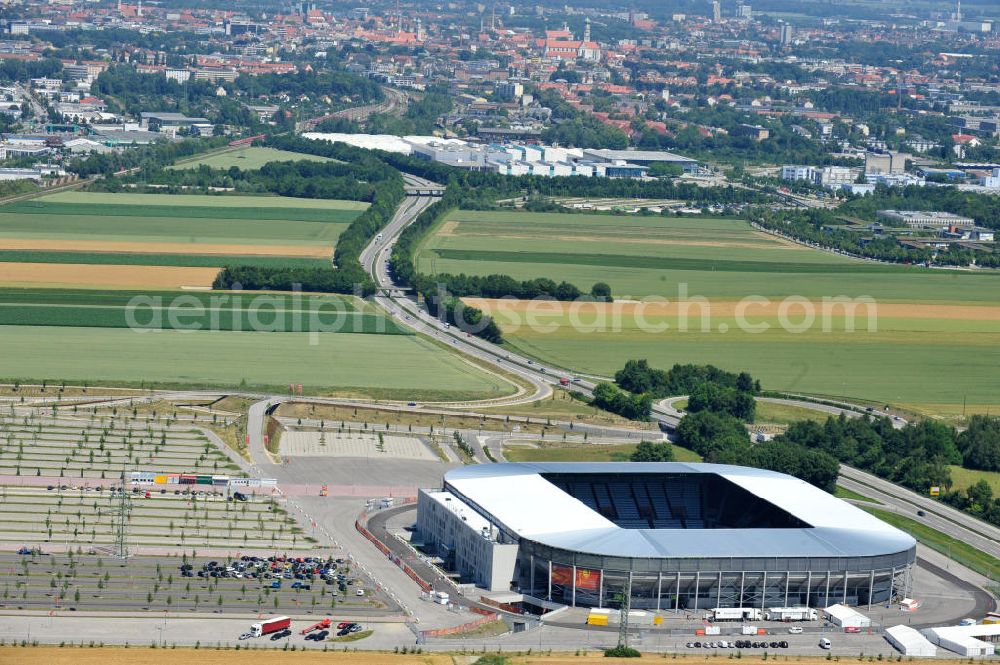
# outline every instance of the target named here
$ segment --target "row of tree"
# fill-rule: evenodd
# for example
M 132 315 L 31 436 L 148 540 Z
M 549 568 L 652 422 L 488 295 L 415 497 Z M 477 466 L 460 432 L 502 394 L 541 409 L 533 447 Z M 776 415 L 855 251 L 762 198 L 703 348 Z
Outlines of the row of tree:
M 760 383 L 747 372 L 734 373 L 723 370 L 712 365 L 676 364 L 668 371 L 652 368 L 646 359 L 627 361 L 622 369 L 615 373 L 615 381 L 618 386 L 633 393 L 650 393 L 656 398 L 691 394 L 700 386 L 707 384 L 736 389 L 743 392 L 755 393 L 760 391 Z
M 305 290 L 341 293 L 352 293 L 364 296 L 374 293 L 375 285 L 360 262 L 361 251 L 389 221 L 405 195 L 403 180 L 398 171 L 388 166 L 368 151 L 340 143 L 334 144 L 304 139 L 289 135 L 270 137 L 268 144 L 275 148 L 327 157 L 343 163 L 320 163 L 305 161 L 265 165 L 261 170 L 263 177 L 277 188 L 289 177 L 323 180 L 326 173 L 339 174 L 345 169 L 375 189 L 369 207 L 353 221 L 338 238 L 334 255 L 336 270 L 299 268 L 226 266 L 215 279 L 215 288 L 233 288 L 237 283 L 244 289 L 288 289 L 289 285 L 298 283 Z
M 855 255 L 890 262 L 908 264 L 920 264 L 931 262 L 941 265 L 964 266 L 974 263 L 982 267 L 1000 267 L 1000 254 L 954 247 L 936 254 L 928 248 L 912 248 L 901 245 L 893 236 L 866 238 L 860 233 L 847 229 L 840 218 L 832 211 L 819 209 L 801 210 L 780 210 L 761 209 L 751 212 L 750 220 L 764 228 L 773 230 L 800 240 Z M 921 189 L 947 189 L 926 187 Z M 846 212 L 845 208 L 840 208 L 840 213 Z

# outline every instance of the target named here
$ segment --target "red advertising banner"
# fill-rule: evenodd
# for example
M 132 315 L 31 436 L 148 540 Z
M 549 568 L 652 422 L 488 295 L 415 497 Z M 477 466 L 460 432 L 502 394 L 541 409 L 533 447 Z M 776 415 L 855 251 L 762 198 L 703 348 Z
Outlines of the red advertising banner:
M 601 573 L 597 570 L 581 568 L 577 568 L 576 575 L 576 586 L 578 590 L 583 590 L 596 592 L 599 590 Z
M 571 586 L 573 582 L 573 570 L 571 566 L 552 564 L 551 583 L 555 585 Z

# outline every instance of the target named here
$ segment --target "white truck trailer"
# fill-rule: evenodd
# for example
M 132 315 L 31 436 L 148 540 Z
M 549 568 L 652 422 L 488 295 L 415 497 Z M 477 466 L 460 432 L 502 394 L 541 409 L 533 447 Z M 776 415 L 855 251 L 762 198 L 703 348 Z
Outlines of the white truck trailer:
M 706 618 L 712 621 L 735 621 L 760 620 L 762 612 L 759 608 L 747 608 L 713 608 Z
M 813 621 L 818 619 L 818 610 L 806 607 L 776 607 L 766 609 L 764 613 L 764 619 L 771 621 Z

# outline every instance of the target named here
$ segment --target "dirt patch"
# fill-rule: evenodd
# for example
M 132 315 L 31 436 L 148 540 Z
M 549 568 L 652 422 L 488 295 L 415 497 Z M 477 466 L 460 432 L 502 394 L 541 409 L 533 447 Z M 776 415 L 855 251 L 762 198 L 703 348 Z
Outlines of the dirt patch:
M 706 313 L 714 317 L 732 317 L 738 314 L 754 318 L 773 317 L 783 313 L 796 320 L 803 315 L 803 307 L 798 300 L 785 306 L 781 299 L 773 299 L 768 303 L 733 301 L 706 301 L 702 303 L 694 299 L 687 302 L 646 302 L 627 300 L 605 303 L 584 302 L 570 303 L 546 301 L 500 300 L 464 297 L 463 302 L 487 312 L 507 312 L 513 314 L 531 312 L 547 315 L 566 315 L 575 312 L 583 317 L 606 316 L 634 316 L 638 314 L 648 317 L 668 317 L 684 315 L 698 317 Z M 946 305 L 895 303 L 874 303 L 870 306 L 863 303 L 842 303 L 810 301 L 816 314 L 836 318 L 852 312 L 854 316 L 864 317 L 869 315 L 869 308 L 879 317 L 901 319 L 937 319 L 971 321 L 1000 321 L 1000 306 Z
M 463 233 L 461 234 L 455 232 L 459 225 L 459 221 L 453 220 L 449 220 L 442 223 L 435 235 L 438 235 L 444 237 L 450 237 L 458 235 L 474 235 L 472 234 Z
M 100 253 L 145 253 L 207 255 L 272 256 L 314 258 L 329 258 L 333 249 L 325 246 L 271 245 L 225 244 L 133 242 L 124 241 L 80 240 L 55 240 L 28 238 L 0 238 L 0 250 L 70 251 Z
M 73 287 L 142 287 L 161 288 L 210 287 L 219 270 L 215 268 L 117 265 L 22 263 L 0 263 L 0 283 L 11 285 L 35 285 Z

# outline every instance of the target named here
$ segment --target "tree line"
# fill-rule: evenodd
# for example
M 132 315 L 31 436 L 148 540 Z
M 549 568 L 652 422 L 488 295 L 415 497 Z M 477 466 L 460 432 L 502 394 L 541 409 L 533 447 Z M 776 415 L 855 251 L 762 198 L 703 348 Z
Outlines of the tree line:
M 375 292 L 375 285 L 360 262 L 360 252 L 388 222 L 405 196 L 403 180 L 398 171 L 389 167 L 368 151 L 339 143 L 335 144 L 304 139 L 295 136 L 284 135 L 269 138 L 268 145 L 279 149 L 312 154 L 338 160 L 347 164 L 302 162 L 267 165 L 271 174 L 289 172 L 319 174 L 348 167 L 356 178 L 374 186 L 375 192 L 368 208 L 352 222 L 338 238 L 333 261 L 337 269 L 272 268 L 239 266 L 226 266 L 218 275 L 213 286 L 221 289 L 232 288 L 238 283 L 244 290 L 286 288 L 298 282 L 304 290 L 355 294 L 367 297 Z M 283 179 L 275 178 L 272 182 L 281 183 Z

